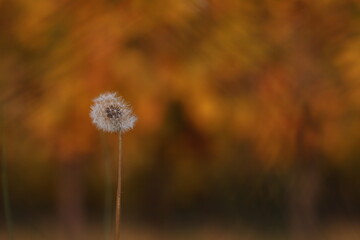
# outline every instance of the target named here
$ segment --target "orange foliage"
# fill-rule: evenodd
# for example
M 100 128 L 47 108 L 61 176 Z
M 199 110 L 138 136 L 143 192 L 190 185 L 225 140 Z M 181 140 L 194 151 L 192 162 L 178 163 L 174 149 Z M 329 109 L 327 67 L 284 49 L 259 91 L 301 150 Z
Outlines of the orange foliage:
M 358 17 L 348 9 L 360 7 L 353 1 L 304 1 L 287 2 L 269 0 L 265 1 L 218 1 L 214 0 L 164 1 L 135 1 L 64 1 L 60 3 L 44 1 L 27 2 L 23 1 L 3 1 L 0 12 L 12 11 L 17 13 L 12 16 L 4 15 L 2 22 L 10 21 L 10 28 L 1 41 L 15 42 L 1 58 L 1 66 L 7 66 L 15 63 L 24 72 L 19 76 L 6 75 L 9 79 L 5 81 L 8 87 L 1 90 L 7 97 L 9 89 L 16 89 L 25 84 L 37 86 L 27 88 L 27 95 L 33 96 L 32 103 L 34 110 L 27 118 L 26 124 L 35 136 L 43 139 L 56 156 L 66 159 L 73 155 L 91 153 L 98 137 L 96 131 L 90 124 L 88 113 L 92 98 L 105 90 L 117 91 L 132 103 L 139 118 L 137 134 L 144 136 L 161 131 L 169 108 L 173 102 L 180 102 L 190 123 L 206 136 L 210 134 L 229 136 L 250 142 L 256 146 L 258 155 L 269 163 L 294 161 L 298 130 L 304 120 L 303 104 L 308 105 L 311 125 L 305 127 L 303 139 L 308 147 L 321 151 L 330 158 L 343 159 L 355 151 L 358 134 L 358 115 L 347 116 L 359 108 L 360 100 L 357 88 L 359 76 L 359 38 L 355 36 L 358 26 Z M 18 102 L 8 102 L 14 108 Z

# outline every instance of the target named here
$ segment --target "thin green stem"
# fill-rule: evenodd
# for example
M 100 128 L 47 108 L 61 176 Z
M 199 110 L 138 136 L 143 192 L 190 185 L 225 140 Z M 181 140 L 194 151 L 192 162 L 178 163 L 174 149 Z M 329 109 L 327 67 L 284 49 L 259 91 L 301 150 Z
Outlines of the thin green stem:
M 13 238 L 13 232 L 12 219 L 10 203 L 9 194 L 8 182 L 7 167 L 6 151 L 5 146 L 5 127 L 4 112 L 4 108 L 0 109 L 0 119 L 1 119 L 0 123 L 2 139 L 1 143 L 2 161 L 2 184 L 3 196 L 4 208 L 5 218 L 8 234 L 9 239 L 12 240 Z
M 121 132 L 119 132 L 118 135 L 118 163 L 117 184 L 116 203 L 115 222 L 115 240 L 119 240 L 120 238 L 120 213 L 121 193 L 121 171 L 122 147 L 122 143 Z

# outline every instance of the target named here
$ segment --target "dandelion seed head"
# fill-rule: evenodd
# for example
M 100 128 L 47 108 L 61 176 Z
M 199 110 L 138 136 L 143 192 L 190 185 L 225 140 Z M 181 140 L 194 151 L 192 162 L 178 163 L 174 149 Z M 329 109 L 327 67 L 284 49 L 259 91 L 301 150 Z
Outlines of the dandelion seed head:
M 90 116 L 93 122 L 97 128 L 106 132 L 125 132 L 132 129 L 137 119 L 135 115 L 134 115 L 130 106 L 123 98 L 119 96 L 115 93 L 104 93 L 98 97 L 93 100 L 94 103 L 91 107 Z

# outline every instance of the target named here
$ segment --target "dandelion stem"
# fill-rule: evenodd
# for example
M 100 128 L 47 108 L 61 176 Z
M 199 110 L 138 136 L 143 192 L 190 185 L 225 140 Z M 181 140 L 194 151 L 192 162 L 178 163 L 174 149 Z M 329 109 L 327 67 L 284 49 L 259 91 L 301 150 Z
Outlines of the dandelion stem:
M 4 207 L 6 226 L 7 226 L 8 234 L 9 239 L 12 240 L 13 238 L 13 233 L 12 220 L 10 203 L 9 196 L 8 184 L 7 167 L 7 162 L 5 148 L 5 129 L 4 124 L 5 126 L 4 115 L 4 110 L 2 107 L 0 110 L 0 120 L 1 118 L 0 124 L 2 128 L 1 134 L 2 140 L 1 138 L 2 150 L 1 148 L 2 157 L 1 155 L 2 161 L 2 180 L 3 200 Z
M 121 132 L 119 132 L 118 135 L 119 138 L 118 143 L 118 148 L 119 146 L 118 153 L 118 163 L 117 184 L 116 203 L 115 222 L 115 240 L 119 240 L 120 238 L 120 213 L 121 193 L 121 171 L 122 147 L 122 141 Z

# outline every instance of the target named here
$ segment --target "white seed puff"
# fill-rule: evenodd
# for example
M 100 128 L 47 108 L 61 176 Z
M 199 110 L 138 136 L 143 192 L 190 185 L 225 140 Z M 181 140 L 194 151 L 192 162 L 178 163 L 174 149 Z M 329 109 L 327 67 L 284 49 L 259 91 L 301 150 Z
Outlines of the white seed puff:
M 135 115 L 134 115 L 130 106 L 123 98 L 115 93 L 104 93 L 98 97 L 93 100 L 94 103 L 91 107 L 90 116 L 93 122 L 97 128 L 106 132 L 120 132 L 122 133 L 132 129 L 137 119 Z

